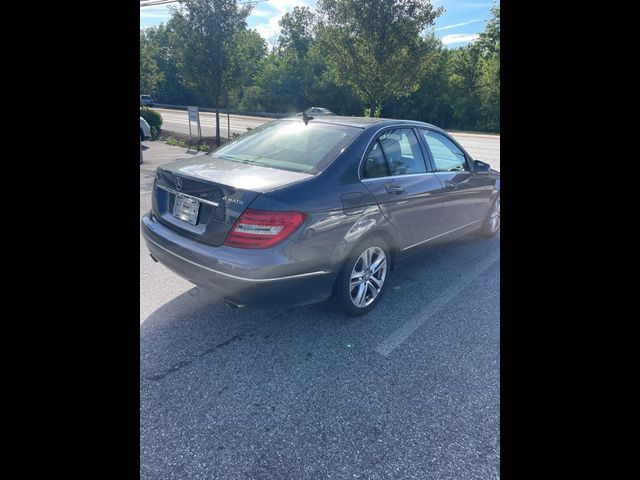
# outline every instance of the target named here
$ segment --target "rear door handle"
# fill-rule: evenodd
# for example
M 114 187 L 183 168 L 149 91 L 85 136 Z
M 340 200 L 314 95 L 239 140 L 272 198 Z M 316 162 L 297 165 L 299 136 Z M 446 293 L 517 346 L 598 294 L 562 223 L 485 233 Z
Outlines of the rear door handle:
M 388 183 L 384 185 L 386 190 L 389 194 L 400 194 L 404 192 L 404 190 L 402 186 L 392 183 Z
M 457 184 L 456 183 L 449 180 L 445 180 L 445 186 L 450 189 L 455 189 L 457 188 Z

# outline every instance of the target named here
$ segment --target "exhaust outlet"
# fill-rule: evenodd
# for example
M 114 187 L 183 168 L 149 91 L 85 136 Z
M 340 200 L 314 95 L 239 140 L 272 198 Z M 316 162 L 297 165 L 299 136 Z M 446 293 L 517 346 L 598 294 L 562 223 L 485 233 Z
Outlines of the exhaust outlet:
M 223 303 L 231 308 L 238 309 L 244 308 L 246 306 L 241 304 L 240 304 L 230 299 L 226 298 L 224 298 L 223 301 Z
M 158 263 L 158 261 L 156 257 L 152 254 L 150 252 L 150 257 L 152 258 L 154 262 Z

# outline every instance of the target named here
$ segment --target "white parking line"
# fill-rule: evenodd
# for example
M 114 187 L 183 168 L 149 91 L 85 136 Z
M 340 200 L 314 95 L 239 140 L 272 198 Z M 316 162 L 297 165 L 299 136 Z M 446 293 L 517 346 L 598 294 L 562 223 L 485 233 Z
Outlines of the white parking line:
M 485 259 L 479 263 L 463 277 L 461 282 L 457 282 L 446 289 L 426 306 L 419 314 L 414 316 L 402 326 L 395 331 L 375 348 L 377 352 L 384 356 L 388 355 L 413 333 L 417 329 L 438 312 L 466 287 L 469 283 L 500 259 L 500 253 L 498 249 Z

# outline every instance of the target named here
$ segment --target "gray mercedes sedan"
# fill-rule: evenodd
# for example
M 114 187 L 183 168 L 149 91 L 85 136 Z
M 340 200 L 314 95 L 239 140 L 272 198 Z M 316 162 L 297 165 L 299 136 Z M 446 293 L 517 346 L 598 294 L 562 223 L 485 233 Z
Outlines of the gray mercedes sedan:
M 191 282 L 219 293 L 229 306 L 287 307 L 323 301 L 331 297 L 351 316 L 367 313 L 379 302 L 389 285 L 391 271 L 409 256 L 434 243 L 449 240 L 476 230 L 487 236 L 495 235 L 500 229 L 500 175 L 487 164 L 472 158 L 452 137 L 438 127 L 417 121 L 333 116 L 311 117 L 281 119 L 254 129 L 209 154 L 166 164 L 156 170 L 151 211 L 142 218 L 142 231 L 152 258 Z

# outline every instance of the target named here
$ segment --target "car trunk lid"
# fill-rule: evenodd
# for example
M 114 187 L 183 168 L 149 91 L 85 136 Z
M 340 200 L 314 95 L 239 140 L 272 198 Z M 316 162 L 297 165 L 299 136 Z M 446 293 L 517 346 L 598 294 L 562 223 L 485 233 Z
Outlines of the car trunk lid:
M 236 162 L 203 155 L 189 159 L 169 163 L 158 168 L 153 198 L 153 207 L 154 213 L 162 223 L 190 238 L 215 246 L 222 244 L 238 218 L 260 193 L 313 177 L 309 174 L 287 171 Z

